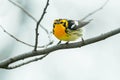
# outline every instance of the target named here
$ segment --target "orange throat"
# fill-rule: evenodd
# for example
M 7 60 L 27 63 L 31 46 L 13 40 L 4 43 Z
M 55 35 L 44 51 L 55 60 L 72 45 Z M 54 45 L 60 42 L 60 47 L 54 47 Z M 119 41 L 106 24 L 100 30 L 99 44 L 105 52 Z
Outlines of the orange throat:
M 65 28 L 65 27 L 59 24 L 55 26 L 53 32 L 54 30 L 54 34 L 57 38 L 61 40 L 61 38 L 62 38 L 66 35 Z

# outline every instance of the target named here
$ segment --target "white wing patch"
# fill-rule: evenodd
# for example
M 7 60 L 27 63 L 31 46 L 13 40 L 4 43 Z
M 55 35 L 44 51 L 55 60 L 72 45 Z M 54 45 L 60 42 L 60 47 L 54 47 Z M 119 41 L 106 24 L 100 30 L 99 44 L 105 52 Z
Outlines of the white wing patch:
M 78 24 L 79 26 L 78 21 L 74 21 L 75 25 L 78 26 Z
M 71 29 L 74 29 L 77 25 L 78 27 L 78 21 L 74 21 L 74 23 L 71 27 Z

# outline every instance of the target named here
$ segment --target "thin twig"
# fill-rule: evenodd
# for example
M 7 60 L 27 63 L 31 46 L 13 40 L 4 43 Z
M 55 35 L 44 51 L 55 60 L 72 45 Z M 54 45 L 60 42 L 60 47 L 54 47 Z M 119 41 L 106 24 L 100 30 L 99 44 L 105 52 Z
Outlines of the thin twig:
M 10 33 L 6 30 L 0 25 L 1 28 L 6 34 L 14 39 L 19 42 L 30 47 L 35 47 L 35 46 L 25 42 L 19 39 Z M 42 46 L 38 46 L 38 48 L 42 48 L 48 46 L 52 44 L 52 39 L 50 44 L 50 42 L 47 44 Z
M 20 64 L 18 64 L 14 66 L 9 66 L 5 69 L 14 69 L 22 66 L 30 63 L 33 62 L 40 60 L 41 60 L 47 56 L 49 54 L 46 54 L 41 57 L 35 58 L 27 61 Z
M 7 0 L 10 2 L 14 5 L 21 9 L 24 13 L 28 15 L 31 19 L 37 23 L 38 21 L 26 10 L 20 5 L 11 0 Z M 53 42 L 53 40 L 51 38 L 51 33 L 44 27 L 40 24 L 39 24 L 42 29 L 47 33 L 49 41 L 47 44 L 42 46 L 38 46 L 37 48 L 43 48 L 52 44 Z M 34 47 L 36 46 L 31 45 L 22 41 L 23 45 L 25 43 L 26 46 L 28 44 L 28 46 Z M 16 40 L 19 41 L 21 42 L 21 40 Z M 15 37 L 15 36 L 14 35 L 14 37 Z
M 83 41 L 75 42 L 76 43 L 62 44 L 53 46 L 48 48 L 35 51 L 33 51 L 19 55 L 16 56 L 8 59 L 0 62 L 0 68 L 7 69 L 9 65 L 18 61 L 32 57 L 39 56 L 39 55 L 43 55 L 47 54 L 45 55 L 49 54 L 54 51 L 64 49 L 68 49 L 81 47 L 95 43 L 101 41 L 105 39 L 113 36 L 119 33 L 120 33 L 120 28 L 116 28 L 118 29 L 113 30 L 98 36 L 84 40 L 84 44 L 83 45 Z
M 21 6 L 20 5 L 16 3 L 11 0 L 7 0 L 19 8 L 25 13 L 32 19 L 36 22 L 38 21 L 27 11 Z
M 20 40 L 8 32 L 0 25 L 1 29 L 8 35 L 17 41 L 26 45 L 31 47 L 35 47 L 34 46 L 25 42 L 21 40 Z
M 37 19 L 36 19 L 26 10 L 24 8 L 18 4 L 12 1 L 13 0 L 7 0 L 19 8 L 26 14 L 33 20 L 37 23 L 38 22 Z M 48 33 L 48 30 L 45 28 L 40 24 L 40 27 Z
M 46 12 L 47 8 L 49 4 L 49 0 L 47 0 L 47 2 L 42 14 L 38 22 L 37 23 L 35 31 L 36 36 L 35 37 L 35 44 L 34 51 L 38 50 L 37 49 L 38 44 L 38 40 L 39 32 L 38 34 L 39 25 L 43 18 Z
M 101 7 L 95 10 L 87 15 L 81 19 L 81 21 L 85 20 L 85 19 L 99 11 L 103 9 L 108 2 L 110 0 L 107 0 Z

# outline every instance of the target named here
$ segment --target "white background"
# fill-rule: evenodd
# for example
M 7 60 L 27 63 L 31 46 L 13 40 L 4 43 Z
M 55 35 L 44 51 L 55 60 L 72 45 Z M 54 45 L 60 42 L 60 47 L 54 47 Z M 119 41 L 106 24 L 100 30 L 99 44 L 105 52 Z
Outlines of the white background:
M 120 44 L 120 34 L 119 34 L 102 41 L 89 45 L 85 46 L 81 48 L 72 49 L 60 50 L 53 52 L 41 61 L 39 61 L 17 68 L 18 69 L 8 70 L 0 69 L 0 79 L 3 80 L 120 80 Z M 102 5 L 103 5 L 106 0 L 50 0 L 50 4 L 45 15 L 44 19 L 43 19 L 41 24 L 50 31 L 52 31 L 53 20 L 57 18 L 78 19 L 80 19 L 84 17 L 84 16 L 100 7 Z M 2 25 L 6 30 L 20 39 L 31 44 L 34 44 L 34 34 L 36 23 L 32 20 L 18 8 L 6 0 L 0 0 L 0 25 Z M 90 38 L 95 36 L 100 35 L 106 32 L 117 28 L 120 27 L 120 1 L 118 0 L 109 0 L 108 4 L 104 7 L 104 9 L 95 14 L 88 18 L 88 20 L 90 19 L 94 19 L 90 24 L 85 27 L 84 39 Z M 0 60 L 1 60 L 26 52 L 33 50 L 33 48 L 29 47 L 18 42 L 13 39 L 7 35 L 0 28 Z M 16 0 L 14 1 L 18 3 L 22 6 L 34 16 L 37 20 L 39 19 L 44 7 L 46 3 L 46 0 Z M 39 40 L 39 45 L 42 45 L 48 42 L 46 33 L 40 28 L 39 33 L 40 33 Z M 53 36 L 52 37 L 54 40 L 54 45 L 59 41 Z

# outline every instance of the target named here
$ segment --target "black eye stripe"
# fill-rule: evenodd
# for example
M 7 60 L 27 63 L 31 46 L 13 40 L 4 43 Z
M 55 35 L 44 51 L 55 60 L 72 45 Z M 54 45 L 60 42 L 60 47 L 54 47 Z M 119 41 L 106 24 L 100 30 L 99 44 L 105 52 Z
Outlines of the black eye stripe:
M 66 22 L 64 22 L 63 26 L 67 27 L 66 24 Z
M 67 22 L 67 20 L 61 19 L 57 19 L 56 21 L 55 19 L 54 25 L 59 24 L 63 25 L 64 27 L 68 27 Z
M 53 24 L 53 27 L 55 27 L 55 24 Z

